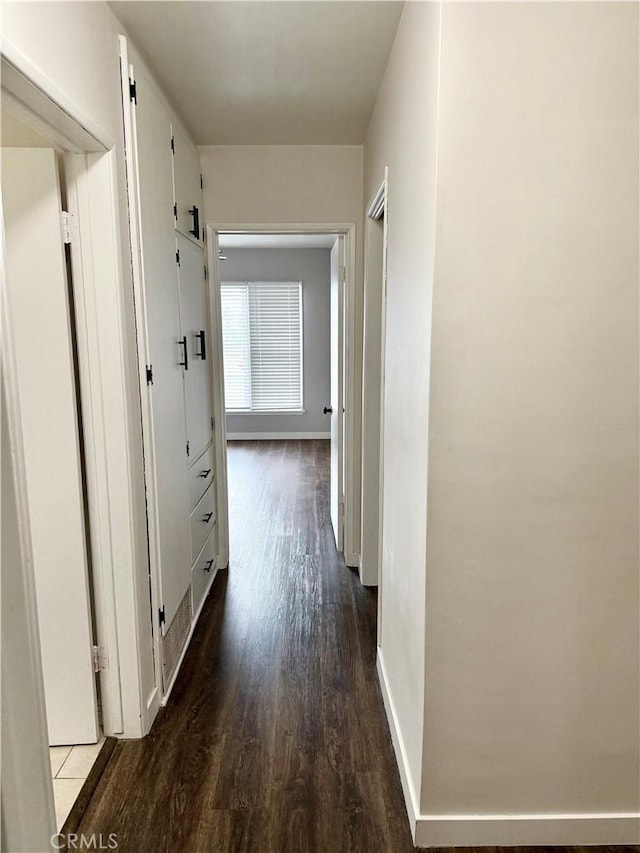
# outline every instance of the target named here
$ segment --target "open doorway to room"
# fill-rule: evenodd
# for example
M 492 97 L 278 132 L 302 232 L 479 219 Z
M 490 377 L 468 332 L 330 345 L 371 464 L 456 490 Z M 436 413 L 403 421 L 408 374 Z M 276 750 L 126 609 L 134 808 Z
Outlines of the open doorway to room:
M 2 195 L 6 244 L 7 284 L 11 300 L 14 344 L 16 355 L 38 613 L 53 788 L 59 829 L 75 800 L 103 743 L 99 712 L 99 691 L 92 651 L 96 645 L 94 599 L 90 557 L 81 408 L 79 399 L 77 349 L 69 246 L 61 237 L 62 188 L 60 178 L 62 157 L 49 140 L 29 128 L 2 105 Z M 38 234 L 38 252 L 33 252 L 33 235 Z
M 314 458 L 312 468 L 319 474 L 324 465 L 328 482 L 327 508 L 334 547 L 354 565 L 352 515 L 349 503 L 352 479 L 350 377 L 349 364 L 350 283 L 349 266 L 352 233 L 349 226 L 307 230 L 302 227 L 279 230 L 216 228 L 211 236 L 212 260 L 219 297 L 219 323 L 223 344 L 225 417 L 227 434 L 230 500 L 240 468 L 249 476 L 249 461 L 279 452 Z
M 109 325 L 106 307 L 114 293 L 103 288 L 118 281 L 113 260 L 117 238 L 113 222 L 112 152 L 98 129 L 74 119 L 72 113 L 50 100 L 34 81 L 28 82 L 3 55 L 1 126 L 3 399 L 7 406 L 8 438 L 3 447 L 3 468 L 9 469 L 19 496 L 16 515 L 21 557 L 6 561 L 3 547 L 3 583 L 13 592 L 10 605 L 18 609 L 16 587 L 22 587 L 24 610 L 8 621 L 3 608 L 3 717 L 10 718 L 14 735 L 6 746 L 7 787 L 17 798 L 15 817 L 20 803 L 33 803 L 27 820 L 36 833 L 70 829 L 98 781 L 100 770 L 116 745 L 111 735 L 123 733 L 123 706 L 117 635 L 118 618 L 111 559 L 114 531 L 103 522 L 112 507 L 106 477 L 110 456 L 102 430 L 109 410 L 102 397 L 108 372 L 100 360 L 101 335 L 96 333 L 98 315 L 105 334 Z M 10 833 L 33 831 L 17 816 Z M 12 773 L 19 765 L 28 769 L 23 775 Z M 27 628 L 31 642 L 20 632 Z

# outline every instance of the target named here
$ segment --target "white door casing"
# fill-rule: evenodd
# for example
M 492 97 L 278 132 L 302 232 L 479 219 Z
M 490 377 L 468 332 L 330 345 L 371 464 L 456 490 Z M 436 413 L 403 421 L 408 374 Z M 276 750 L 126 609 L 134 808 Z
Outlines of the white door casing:
M 20 417 L 23 436 L 49 738 L 51 744 L 88 743 L 98 741 L 96 686 L 93 662 L 93 629 L 91 624 L 87 548 L 78 425 L 78 402 L 75 382 L 67 274 L 61 230 L 60 190 L 55 154 L 52 149 L 2 149 L 2 191 L 5 222 L 7 278 L 20 394 Z
M 331 468 L 330 503 L 331 519 L 338 551 L 342 552 L 344 548 L 344 408 L 343 387 L 344 357 L 344 333 L 343 329 L 345 269 L 344 264 L 344 239 L 341 235 L 336 240 L 331 251 L 331 400 L 330 408 L 331 428 Z

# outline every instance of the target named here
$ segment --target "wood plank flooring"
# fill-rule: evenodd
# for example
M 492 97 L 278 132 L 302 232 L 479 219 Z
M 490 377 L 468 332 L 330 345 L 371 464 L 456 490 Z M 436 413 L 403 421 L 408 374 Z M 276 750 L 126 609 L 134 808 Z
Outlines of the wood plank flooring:
M 161 712 L 147 739 L 119 743 L 77 831 L 85 833 L 117 833 L 120 853 L 175 851 L 187 853 L 271 853 L 339 852 L 400 853 L 413 850 L 400 786 L 375 671 L 376 592 L 364 589 L 336 552 L 329 516 L 329 444 L 324 441 L 231 442 L 229 450 L 229 475 L 231 558 L 229 572 L 219 572 L 167 708 Z
M 400 784 L 375 671 L 376 593 L 363 587 L 336 552 L 329 516 L 329 444 L 323 441 L 233 442 L 228 450 L 231 539 L 230 571 L 218 573 L 167 708 L 161 712 L 149 736 L 141 741 L 119 742 L 77 829 L 81 833 L 117 833 L 119 853 L 402 853 L 413 850 Z

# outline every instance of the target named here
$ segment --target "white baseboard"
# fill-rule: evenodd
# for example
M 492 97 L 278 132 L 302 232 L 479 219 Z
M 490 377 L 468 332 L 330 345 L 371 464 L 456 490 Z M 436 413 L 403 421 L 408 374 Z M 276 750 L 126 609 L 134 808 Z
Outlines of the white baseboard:
M 410 776 L 408 760 L 387 678 L 381 650 L 377 649 L 377 668 L 384 705 L 390 728 L 413 840 L 417 847 L 540 846 L 601 845 L 637 845 L 640 841 L 640 813 L 619 813 L 488 815 L 425 815 L 420 813 L 417 796 Z
M 345 552 L 344 556 L 346 565 L 351 568 L 356 568 L 360 571 L 360 555 L 352 553 L 347 553 Z
M 227 433 L 227 440 L 272 440 L 301 439 L 330 439 L 330 432 L 256 432 L 248 433 Z
M 449 815 L 420 816 L 417 822 L 414 843 L 419 847 L 431 847 L 450 846 L 459 847 L 474 846 L 535 846 L 554 847 L 558 846 L 623 845 L 637 845 L 640 841 L 640 815 L 605 813 L 599 814 L 487 815 Z
M 416 842 L 416 820 L 418 813 L 418 802 L 409 771 L 409 764 L 392 697 L 388 688 L 388 681 L 381 649 L 378 647 L 376 664 L 385 710 L 389 725 L 393 745 L 400 776 L 410 827 L 414 843 Z

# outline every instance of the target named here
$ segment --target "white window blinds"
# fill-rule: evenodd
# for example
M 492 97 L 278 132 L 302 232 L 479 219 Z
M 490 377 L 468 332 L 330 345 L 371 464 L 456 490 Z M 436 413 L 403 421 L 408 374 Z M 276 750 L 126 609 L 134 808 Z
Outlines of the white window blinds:
M 302 368 L 302 282 L 228 282 L 221 284 L 225 392 L 227 411 L 301 411 L 303 404 Z

